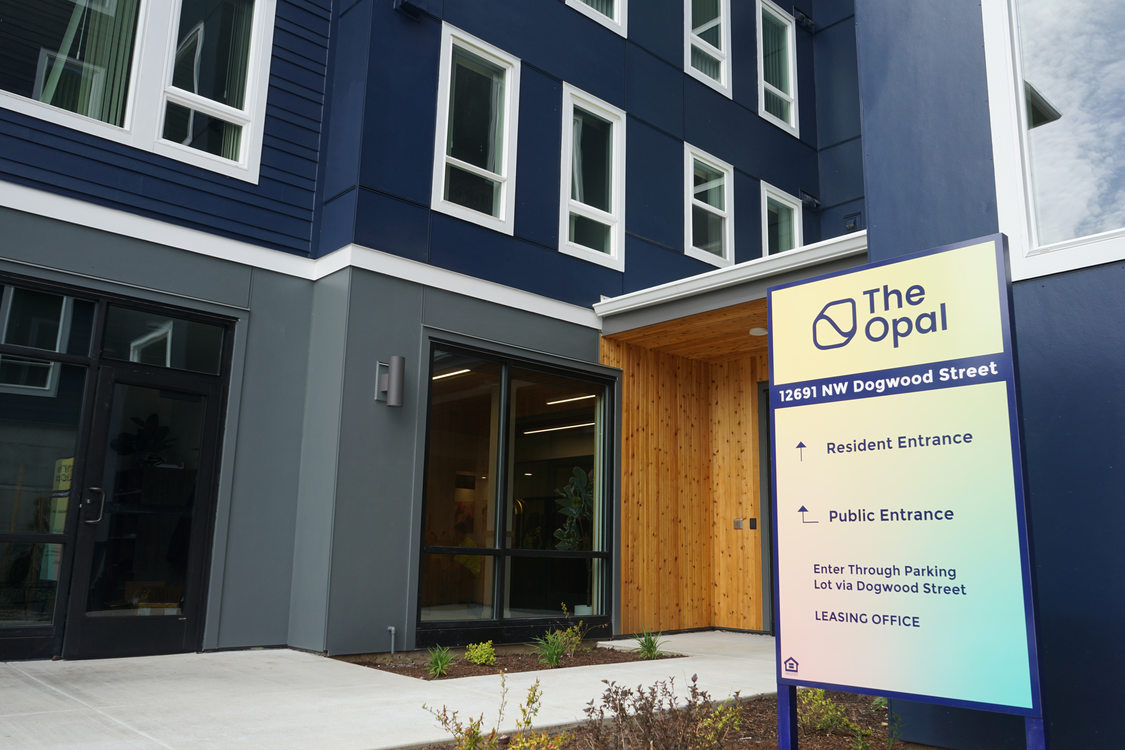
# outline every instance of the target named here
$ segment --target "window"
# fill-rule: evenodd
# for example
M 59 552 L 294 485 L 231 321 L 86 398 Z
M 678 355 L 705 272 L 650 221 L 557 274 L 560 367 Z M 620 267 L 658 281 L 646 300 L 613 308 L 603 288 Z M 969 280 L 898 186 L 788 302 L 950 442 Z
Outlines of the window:
M 519 97 L 519 60 L 446 24 L 443 29 L 434 166 L 432 205 L 434 209 L 512 235 L 515 191 L 517 114 Z
M 758 0 L 758 33 L 757 37 L 759 80 L 759 112 L 762 117 L 796 136 L 799 132 L 797 97 L 794 18 L 769 0 Z
M 624 270 L 624 218 L 625 116 L 624 112 L 565 83 L 563 93 L 562 160 L 561 171 L 562 193 L 560 223 L 560 251 L 618 270 Z
M 0 106 L 248 181 L 258 179 L 275 0 L 200 0 L 166 3 L 149 0 L 42 0 L 32 3 L 15 0 L 0 0 L 0 49 L 6 50 L 5 63 L 0 69 Z
M 1055 0 L 1011 0 L 982 4 L 999 226 L 1008 237 L 1013 279 L 1021 279 L 1125 259 L 1125 203 L 1122 199 L 1122 183 L 1125 178 L 1125 133 L 1120 126 L 1120 111 L 1125 105 L 1125 81 L 1110 72 L 1120 66 L 1120 49 L 1125 42 L 1125 7 L 1120 4 L 1062 3 Z
M 566 4 L 571 7 L 623 36 L 627 36 L 627 6 L 628 0 L 566 0 Z
M 729 55 L 730 45 L 729 0 L 685 0 L 685 70 L 691 75 L 728 96 L 731 96 Z
M 16 287 L 0 287 L 0 344 L 53 353 L 68 351 L 75 300 L 66 296 Z M 21 393 L 52 397 L 56 394 L 61 364 L 57 362 L 21 353 L 0 354 L 0 393 Z M 79 325 L 76 332 L 80 334 L 85 330 L 84 341 L 88 346 L 89 303 L 80 302 L 81 316 L 87 321 L 85 326 Z
M 709 155 L 685 143 L 685 255 L 719 266 L 730 265 L 734 261 L 733 206 L 733 169 L 730 164 Z
M 762 238 L 763 256 L 776 254 L 799 247 L 803 244 L 802 233 L 802 204 L 798 199 L 762 181 Z
M 609 543 L 606 482 L 601 478 L 613 476 L 604 462 L 607 384 L 571 373 L 554 372 L 489 355 L 438 344 L 432 350 L 419 620 L 424 624 L 495 620 L 558 619 L 562 601 L 573 614 L 598 617 L 608 614 Z

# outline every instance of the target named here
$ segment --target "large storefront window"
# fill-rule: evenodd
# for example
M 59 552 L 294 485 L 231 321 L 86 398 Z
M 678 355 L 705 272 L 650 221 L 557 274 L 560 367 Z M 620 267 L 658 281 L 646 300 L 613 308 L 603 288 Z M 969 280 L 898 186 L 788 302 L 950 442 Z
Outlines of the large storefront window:
M 563 605 L 572 614 L 597 617 L 605 614 L 608 547 L 604 454 L 606 382 L 529 367 L 478 353 L 438 345 L 433 352 L 432 363 L 420 606 L 421 623 L 551 619 L 561 617 Z

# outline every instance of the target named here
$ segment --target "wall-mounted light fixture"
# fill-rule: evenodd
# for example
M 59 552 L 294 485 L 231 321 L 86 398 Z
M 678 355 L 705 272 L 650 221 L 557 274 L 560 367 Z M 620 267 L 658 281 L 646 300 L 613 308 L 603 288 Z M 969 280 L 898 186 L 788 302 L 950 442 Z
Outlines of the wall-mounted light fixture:
M 393 0 L 393 8 L 414 20 L 419 20 L 423 9 L 416 0 Z
M 377 361 L 376 378 L 377 383 L 376 392 L 376 401 L 385 402 L 386 406 L 399 407 L 403 405 L 405 357 L 397 355 L 392 355 L 387 362 Z

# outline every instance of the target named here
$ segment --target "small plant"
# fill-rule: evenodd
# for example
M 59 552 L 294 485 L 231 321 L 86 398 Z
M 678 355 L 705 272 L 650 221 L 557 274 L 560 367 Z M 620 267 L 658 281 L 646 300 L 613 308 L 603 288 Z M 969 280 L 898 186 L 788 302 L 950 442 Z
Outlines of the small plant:
M 657 659 L 665 656 L 664 652 L 660 650 L 661 641 L 659 632 L 654 634 L 642 629 L 641 634 L 636 636 L 635 639 L 637 646 L 635 650 L 639 655 L 640 659 L 645 660 Z
M 469 644 L 466 649 L 466 659 L 473 664 L 480 666 L 489 666 L 495 664 L 496 660 L 495 652 L 492 641 L 490 640 L 484 642 L 473 644 Z
M 533 731 L 532 724 L 534 717 L 538 714 L 542 694 L 538 678 L 529 689 L 525 703 L 520 706 L 521 717 L 517 722 L 516 727 L 519 734 L 513 738 L 508 746 L 509 750 L 555 750 L 565 747 L 572 737 L 566 733 L 560 733 L 553 735 Z
M 613 682 L 603 681 L 607 686 L 598 705 L 590 700 L 585 710 L 589 735 L 584 737 L 585 747 L 594 750 L 602 748 L 647 748 L 651 750 L 717 750 L 723 746 L 728 734 L 741 730 L 741 715 L 737 702 L 737 692 L 730 701 L 714 706 L 708 693 L 698 688 L 697 676 L 693 674 L 685 705 L 681 705 L 675 696 L 673 679 L 658 681 L 647 688 L 639 686 L 634 690 L 622 687 Z
M 861 735 L 864 730 L 851 720 L 842 706 L 835 702 L 822 688 L 798 689 L 798 721 L 800 726 L 808 730 L 817 732 Z
M 505 675 L 501 671 L 501 690 L 500 703 L 495 724 L 489 731 L 484 731 L 484 714 L 474 718 L 462 719 L 458 711 L 450 711 L 444 704 L 440 711 L 423 703 L 423 708 L 436 718 L 439 725 L 453 736 L 453 742 L 455 750 L 496 750 L 505 739 L 499 729 L 506 711 L 508 690 Z M 511 750 L 557 750 L 569 742 L 571 736 L 564 734 L 552 736 L 532 730 L 532 722 L 539 710 L 541 695 L 540 683 L 537 679 L 529 689 L 525 703 L 520 706 L 521 718 L 516 722 L 517 731 L 521 733 L 513 738 L 507 746 Z
M 545 663 L 552 667 L 557 667 L 562 659 L 571 657 L 580 646 L 584 637 L 590 629 L 583 629 L 583 624 L 581 620 L 568 626 L 564 626 L 569 615 L 569 611 L 564 601 L 561 605 L 563 616 L 563 622 L 546 632 L 543 637 L 533 639 L 533 650 L 538 656 L 541 663 Z
M 563 658 L 572 654 L 574 647 L 568 634 L 569 630 L 550 629 L 541 637 L 533 639 L 533 649 L 541 663 L 547 664 L 552 668 L 557 667 Z
M 448 647 L 438 646 L 428 649 L 429 659 L 426 668 L 431 677 L 435 679 L 440 678 L 446 675 L 450 666 L 455 662 L 456 658 L 451 652 Z

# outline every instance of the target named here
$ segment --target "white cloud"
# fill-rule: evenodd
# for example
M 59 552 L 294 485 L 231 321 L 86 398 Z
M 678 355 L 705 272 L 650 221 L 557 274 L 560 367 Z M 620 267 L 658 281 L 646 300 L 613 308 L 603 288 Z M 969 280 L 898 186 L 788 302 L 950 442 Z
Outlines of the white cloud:
M 1062 114 L 1060 119 L 1030 131 L 1030 145 L 1040 242 L 1045 244 L 1125 226 L 1125 3 L 1088 0 L 1022 0 L 1018 1 L 1024 77 Z

